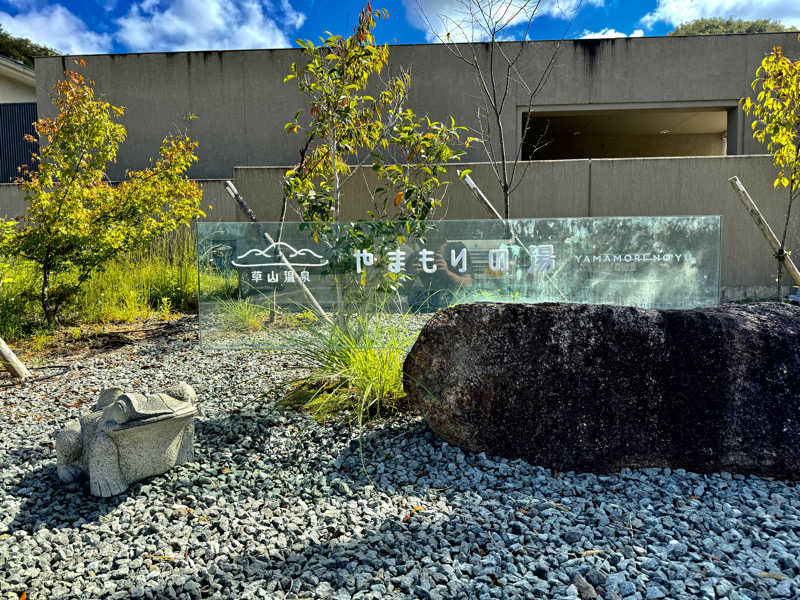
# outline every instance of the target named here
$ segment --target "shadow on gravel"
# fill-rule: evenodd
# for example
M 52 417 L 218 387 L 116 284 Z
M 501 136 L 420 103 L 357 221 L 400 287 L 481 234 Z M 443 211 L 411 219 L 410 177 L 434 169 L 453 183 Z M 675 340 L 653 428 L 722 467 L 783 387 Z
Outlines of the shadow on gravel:
M 8 490 L 8 495 L 19 499 L 21 503 L 15 518 L 8 526 L 11 531 L 23 529 L 30 534 L 42 525 L 56 529 L 77 527 L 84 523 L 96 522 L 103 516 L 113 511 L 127 499 L 128 492 L 109 498 L 96 498 L 90 494 L 88 485 L 86 481 L 65 484 L 60 481 L 56 473 L 56 468 L 53 464 L 37 468 L 29 473 Z

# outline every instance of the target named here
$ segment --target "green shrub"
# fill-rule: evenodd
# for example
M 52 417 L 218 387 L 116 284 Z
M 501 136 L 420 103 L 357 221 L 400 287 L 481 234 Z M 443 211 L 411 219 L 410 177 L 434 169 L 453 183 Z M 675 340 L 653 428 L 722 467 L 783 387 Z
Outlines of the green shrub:
M 107 165 L 115 161 L 118 149 L 126 137 L 126 129 L 119 121 L 125 110 L 95 98 L 94 84 L 77 73 L 65 70 L 65 77 L 54 85 L 53 101 L 59 111 L 55 118 L 42 117 L 33 124 L 36 135 L 25 135 L 26 141 L 39 143 L 38 151 L 31 158 L 32 169 L 24 169 L 18 183 L 24 191 L 27 205 L 26 215 L 18 221 L 0 220 L 0 253 L 29 260 L 36 264 L 40 292 L 37 296 L 46 325 L 50 328 L 75 299 L 85 283 L 106 268 L 110 263 L 205 214 L 200 208 L 201 191 L 197 184 L 186 178 L 186 172 L 197 159 L 194 152 L 198 144 L 185 135 L 168 135 L 162 142 L 158 158 L 140 171 L 126 171 L 125 180 L 112 186 L 106 175 Z M 178 281 L 178 289 L 186 281 Z
M 190 230 L 184 227 L 174 234 L 159 239 L 143 248 L 126 254 L 112 261 L 90 277 L 72 309 L 71 320 L 79 322 L 128 322 L 139 319 L 152 317 L 157 313 L 163 316 L 165 304 L 177 312 L 194 312 L 197 308 L 197 277 L 193 236 Z

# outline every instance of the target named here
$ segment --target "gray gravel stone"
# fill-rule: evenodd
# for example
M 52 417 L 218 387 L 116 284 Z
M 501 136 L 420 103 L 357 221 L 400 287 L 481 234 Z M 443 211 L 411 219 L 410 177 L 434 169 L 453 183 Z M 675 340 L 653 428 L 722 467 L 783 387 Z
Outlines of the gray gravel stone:
M 322 426 L 303 415 L 282 411 L 262 392 L 280 386 L 304 365 L 288 355 L 197 351 L 193 320 L 183 320 L 170 336 L 89 356 L 58 359 L 73 366 L 59 378 L 0 390 L 0 599 L 17 599 L 24 590 L 30 599 L 130 598 L 353 599 L 415 598 L 586 599 L 583 581 L 605 600 L 644 598 L 749 600 L 800 597 L 800 490 L 795 482 L 722 474 L 700 475 L 677 469 L 625 469 L 615 474 L 557 473 L 525 463 L 466 453 L 438 440 L 415 416 L 380 421 L 363 432 L 363 467 L 358 435 L 342 422 Z M 93 499 L 84 484 L 58 485 L 50 432 L 81 412 L 78 402 L 94 403 L 95 391 L 119 382 L 152 393 L 182 378 L 198 390 L 195 461 L 135 485 L 117 498 Z

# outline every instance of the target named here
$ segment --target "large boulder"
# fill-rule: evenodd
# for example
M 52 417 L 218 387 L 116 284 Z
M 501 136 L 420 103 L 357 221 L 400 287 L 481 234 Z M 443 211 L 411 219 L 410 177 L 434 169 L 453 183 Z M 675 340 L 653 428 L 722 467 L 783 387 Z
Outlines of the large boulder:
M 420 410 L 430 427 L 448 442 L 469 450 L 524 460 L 554 469 L 608 472 L 622 467 L 665 466 L 702 472 L 729 471 L 799 478 L 800 467 L 800 308 L 786 304 L 764 303 L 697 310 L 646 310 L 613 305 L 549 304 L 462 304 L 440 311 L 425 325 L 404 364 L 404 384 L 412 403 Z

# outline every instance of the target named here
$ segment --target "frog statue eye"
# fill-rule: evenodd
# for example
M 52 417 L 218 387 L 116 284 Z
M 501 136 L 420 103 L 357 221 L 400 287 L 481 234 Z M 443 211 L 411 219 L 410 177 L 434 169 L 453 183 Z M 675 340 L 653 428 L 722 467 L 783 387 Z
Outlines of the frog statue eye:
M 119 399 L 105 410 L 105 420 L 114 422 L 120 424 L 127 422 L 129 416 L 128 405 L 123 399 Z

